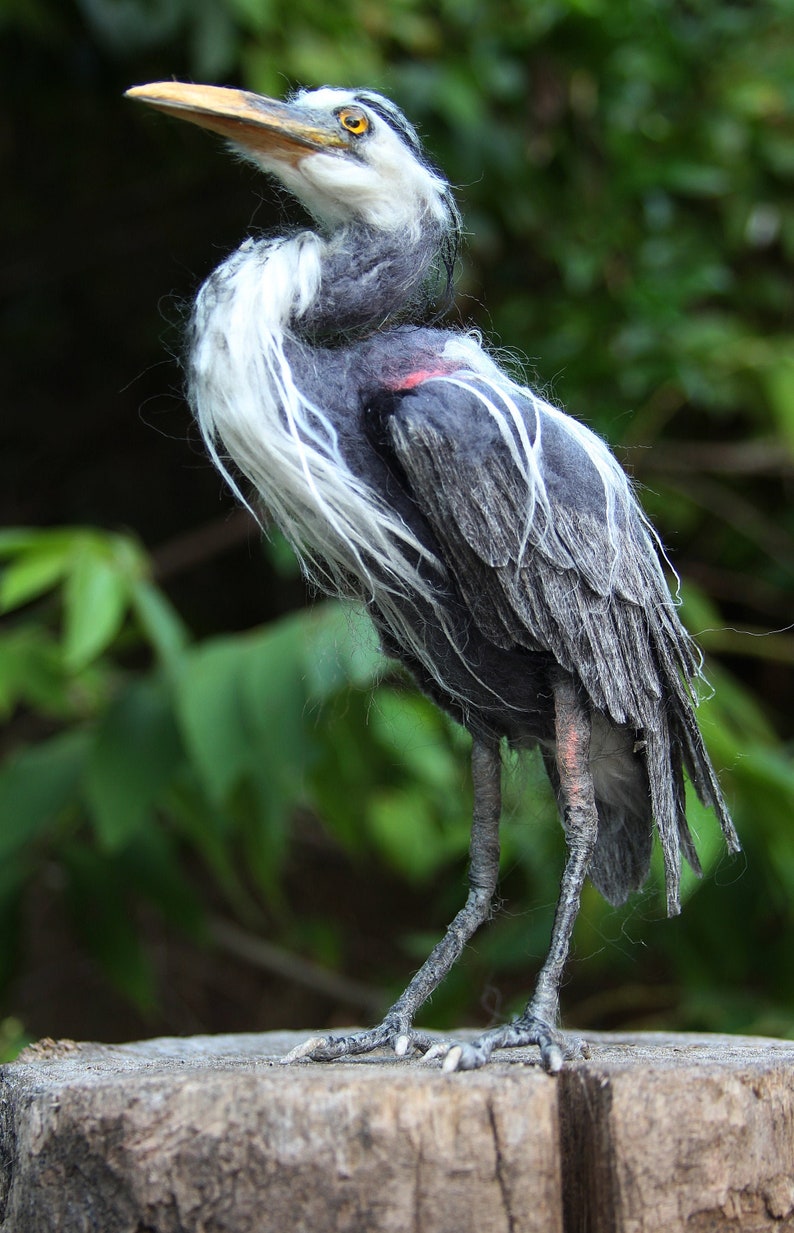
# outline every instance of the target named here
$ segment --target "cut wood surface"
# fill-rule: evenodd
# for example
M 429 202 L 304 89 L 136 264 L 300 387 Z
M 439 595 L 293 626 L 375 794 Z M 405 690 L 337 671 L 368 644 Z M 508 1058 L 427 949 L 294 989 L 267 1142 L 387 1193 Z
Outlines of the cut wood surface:
M 342 1064 L 278 1066 L 278 1058 L 304 1037 L 303 1032 L 160 1039 L 119 1046 L 44 1041 L 27 1049 L 17 1062 L 2 1068 L 0 1230 L 5 1233 L 333 1233 L 616 1233 L 794 1230 L 794 1041 L 701 1035 L 589 1034 L 591 1054 L 551 1079 L 533 1062 L 533 1051 L 504 1053 L 481 1072 L 445 1074 L 419 1062 L 377 1055 Z

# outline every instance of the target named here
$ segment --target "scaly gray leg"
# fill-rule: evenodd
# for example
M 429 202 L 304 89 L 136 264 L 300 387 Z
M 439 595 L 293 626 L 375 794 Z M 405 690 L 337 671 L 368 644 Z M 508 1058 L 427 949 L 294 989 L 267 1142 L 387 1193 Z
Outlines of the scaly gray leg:
M 389 1046 L 401 1057 L 411 1049 L 424 1053 L 435 1043 L 430 1036 L 413 1028 L 413 1020 L 419 1009 L 447 975 L 476 930 L 487 918 L 497 882 L 499 861 L 499 824 L 501 812 L 501 763 L 498 744 L 474 739 L 471 757 L 474 803 L 470 846 L 469 891 L 466 903 L 400 997 L 390 1009 L 381 1024 L 371 1029 L 347 1035 L 311 1038 L 294 1049 L 281 1060 L 286 1063 L 302 1059 L 329 1061 Z
M 538 978 L 534 994 L 523 1013 L 511 1023 L 487 1032 L 471 1043 L 438 1047 L 433 1054 L 444 1056 L 444 1068 L 448 1070 L 472 1069 L 484 1066 L 495 1049 L 539 1044 L 544 1068 L 551 1073 L 560 1071 L 565 1057 L 574 1055 L 582 1049 L 579 1042 L 567 1041 L 558 1028 L 560 984 L 580 903 L 581 893 L 597 836 L 597 814 L 589 757 L 591 726 L 589 713 L 579 697 L 574 682 L 567 676 L 559 679 L 554 686 L 556 755 L 560 781 L 563 821 L 569 853 L 562 878 L 549 951 Z

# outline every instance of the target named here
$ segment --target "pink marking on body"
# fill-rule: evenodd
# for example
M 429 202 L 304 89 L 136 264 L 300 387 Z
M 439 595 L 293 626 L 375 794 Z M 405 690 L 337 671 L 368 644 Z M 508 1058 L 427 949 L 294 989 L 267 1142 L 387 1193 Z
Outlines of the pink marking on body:
M 433 378 L 446 376 L 450 370 L 443 367 L 428 369 L 420 369 L 401 376 L 397 379 L 391 387 L 396 390 L 406 390 L 415 388 L 418 385 Z

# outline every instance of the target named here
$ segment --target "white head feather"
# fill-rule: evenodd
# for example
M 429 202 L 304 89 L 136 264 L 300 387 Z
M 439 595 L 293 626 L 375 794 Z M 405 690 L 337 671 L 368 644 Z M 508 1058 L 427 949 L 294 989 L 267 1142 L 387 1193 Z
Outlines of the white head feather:
M 428 216 L 442 224 L 449 219 L 448 185 L 420 156 L 421 147 L 415 132 L 388 100 L 374 93 L 324 87 L 313 91 L 303 90 L 289 100 L 292 107 L 343 125 L 339 115 L 351 107 L 366 114 L 367 129 L 359 138 L 352 138 L 349 149 L 306 149 L 305 155 L 239 147 L 244 157 L 278 178 L 316 220 L 329 229 L 357 220 L 380 231 L 406 232 L 412 237 Z M 393 126 L 398 121 L 400 132 Z

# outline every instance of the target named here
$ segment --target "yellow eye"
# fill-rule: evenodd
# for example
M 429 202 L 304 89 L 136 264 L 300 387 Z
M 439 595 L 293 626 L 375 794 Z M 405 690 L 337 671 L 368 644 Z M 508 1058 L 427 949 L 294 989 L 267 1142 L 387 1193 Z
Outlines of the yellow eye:
M 362 136 L 367 133 L 370 127 L 369 121 L 365 113 L 359 109 L 350 107 L 351 108 L 342 108 L 337 114 L 339 120 L 342 126 L 350 133 L 355 136 Z

